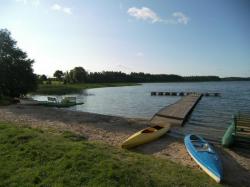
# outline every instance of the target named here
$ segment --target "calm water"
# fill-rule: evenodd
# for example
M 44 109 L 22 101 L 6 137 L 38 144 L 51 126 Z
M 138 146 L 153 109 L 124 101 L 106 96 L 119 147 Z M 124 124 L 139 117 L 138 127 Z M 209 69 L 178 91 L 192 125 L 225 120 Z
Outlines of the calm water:
M 111 115 L 128 117 L 145 118 L 149 119 L 159 110 L 164 107 L 177 101 L 181 97 L 171 96 L 151 96 L 150 91 L 178 91 L 201 92 L 217 92 L 221 93 L 221 97 L 203 97 L 194 110 L 187 124 L 194 125 L 222 128 L 223 129 L 227 127 L 232 115 L 239 110 L 250 110 L 250 81 L 246 81 L 244 82 L 213 82 L 191 83 L 146 83 L 139 86 L 118 87 L 91 89 L 85 91 L 79 95 L 75 95 L 78 101 L 84 102 L 85 103 L 68 109 Z M 40 96 L 35 96 L 34 99 L 46 100 L 46 97 Z

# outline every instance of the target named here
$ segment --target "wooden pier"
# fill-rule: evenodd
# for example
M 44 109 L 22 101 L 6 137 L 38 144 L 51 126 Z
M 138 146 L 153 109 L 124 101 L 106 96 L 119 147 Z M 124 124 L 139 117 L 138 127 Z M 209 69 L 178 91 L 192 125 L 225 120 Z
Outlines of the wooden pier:
M 195 106 L 199 101 L 202 97 L 202 96 L 203 95 L 195 93 L 197 94 L 190 94 L 186 96 L 185 96 L 175 103 L 166 107 L 162 109 L 153 116 L 150 122 L 154 124 L 163 124 L 161 125 L 167 124 L 171 124 L 171 126 L 182 126 L 186 120 L 187 120 L 190 113 L 191 113 Z
M 151 96 L 182 96 L 195 95 L 210 96 L 220 96 L 220 93 L 207 93 L 209 92 L 205 93 L 191 92 L 151 92 Z
M 235 129 L 234 136 L 235 140 L 235 144 L 238 146 L 241 146 L 250 148 L 250 114 L 244 113 L 239 113 L 238 115 L 234 116 Z

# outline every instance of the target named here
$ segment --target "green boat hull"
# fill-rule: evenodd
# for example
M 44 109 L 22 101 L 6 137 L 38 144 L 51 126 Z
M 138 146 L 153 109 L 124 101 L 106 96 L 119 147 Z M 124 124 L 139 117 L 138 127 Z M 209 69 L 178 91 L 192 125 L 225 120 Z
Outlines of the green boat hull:
M 222 143 L 223 147 L 230 147 L 232 144 L 233 146 L 233 144 L 235 140 L 235 135 L 234 137 L 235 131 L 235 125 L 233 121 L 226 131 L 222 139 Z

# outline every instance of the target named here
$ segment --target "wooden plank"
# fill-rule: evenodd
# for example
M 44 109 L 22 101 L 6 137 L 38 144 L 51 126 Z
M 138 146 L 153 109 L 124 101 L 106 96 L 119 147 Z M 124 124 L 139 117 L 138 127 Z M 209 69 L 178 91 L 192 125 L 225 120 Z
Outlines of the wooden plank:
M 179 120 L 167 118 L 158 116 L 156 116 L 150 121 L 152 125 L 153 124 L 157 124 L 162 125 L 170 124 L 176 126 L 181 126 L 183 122 L 183 120 Z
M 248 126 L 249 127 L 250 126 L 250 122 L 238 121 L 236 119 L 237 127 L 239 125 L 244 126 Z
M 236 131 L 241 132 L 249 132 L 250 131 L 250 127 L 246 128 L 240 126 L 239 128 L 237 125 L 236 130 Z
M 236 136 L 242 136 L 250 138 L 250 132 L 238 131 L 236 132 Z
M 157 123 L 157 120 L 160 124 L 161 123 L 164 121 L 174 125 L 182 125 L 185 121 L 195 106 L 201 98 L 203 96 L 200 94 L 190 94 L 190 95 L 182 97 L 180 100 L 175 103 L 165 107 L 155 114 L 151 120 L 152 123 Z
M 164 115 L 158 114 L 155 115 L 157 116 L 165 118 L 168 118 L 178 120 L 183 120 L 185 119 L 177 117 Z
M 151 94 L 151 96 L 184 96 L 192 94 L 192 95 L 196 95 L 211 96 L 216 96 L 214 97 L 220 96 L 220 93 L 205 93 L 189 92 L 168 92 L 164 91 L 166 92 L 158 91 L 152 91 Z
M 241 116 L 237 116 L 237 120 L 250 121 L 250 116 L 243 116 L 239 115 Z

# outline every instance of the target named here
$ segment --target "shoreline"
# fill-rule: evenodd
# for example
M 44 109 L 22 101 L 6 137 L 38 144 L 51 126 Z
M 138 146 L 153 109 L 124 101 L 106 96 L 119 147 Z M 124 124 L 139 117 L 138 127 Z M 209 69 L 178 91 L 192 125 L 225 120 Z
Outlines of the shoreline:
M 111 87 L 116 87 L 131 86 L 135 86 L 142 85 L 139 83 L 85 83 L 83 84 L 42 84 L 38 85 L 38 89 L 34 92 L 30 93 L 32 95 L 58 95 L 75 94 L 79 93 L 83 90 L 88 89 L 100 88 Z
M 84 136 L 90 141 L 96 141 L 103 142 L 116 147 L 120 147 L 121 143 L 132 134 L 148 126 L 149 122 L 143 119 L 133 119 L 97 114 L 84 112 L 74 111 L 63 109 L 49 108 L 37 106 L 31 106 L 16 104 L 18 105 L 2 106 L 0 108 L 0 121 L 14 122 L 15 124 L 26 125 L 35 128 L 47 129 L 59 131 L 70 131 Z M 139 153 L 152 155 L 156 157 L 164 158 L 191 168 L 197 168 L 196 164 L 187 153 L 182 139 L 172 137 L 167 134 L 160 139 L 148 144 L 143 145 L 131 150 Z M 222 157 L 225 174 L 225 180 L 226 184 L 235 185 L 250 185 L 250 182 L 246 180 L 250 177 L 250 154 L 246 155 L 239 153 L 239 152 L 221 148 L 220 146 L 216 146 L 217 151 Z

